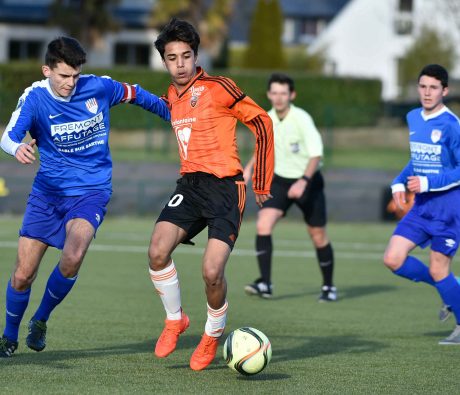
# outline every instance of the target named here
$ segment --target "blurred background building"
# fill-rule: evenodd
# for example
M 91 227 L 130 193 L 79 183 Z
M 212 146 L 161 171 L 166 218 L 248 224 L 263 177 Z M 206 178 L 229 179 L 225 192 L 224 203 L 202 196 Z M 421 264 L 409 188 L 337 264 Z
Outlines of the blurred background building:
M 392 100 L 407 93 L 404 88 L 412 70 L 405 72 L 404 58 L 416 42 L 434 34 L 442 45 L 440 49 L 452 53 L 448 60 L 443 55 L 438 62 L 447 64 L 453 77 L 460 78 L 460 47 L 454 43 L 460 42 L 460 0 L 278 0 L 283 17 L 281 39 L 284 47 L 299 46 L 310 54 L 318 54 L 325 59 L 321 70 L 328 75 L 377 78 L 382 81 L 382 96 L 384 100 Z M 170 7 L 168 18 L 174 13 L 174 7 L 170 4 L 183 2 L 152 0 L 0 0 L 0 63 L 21 60 L 33 60 L 42 59 L 46 43 L 58 35 L 85 31 L 79 35 L 88 50 L 89 66 L 110 67 L 115 65 L 144 66 L 159 69 L 163 66 L 153 46 L 157 29 L 165 20 L 155 19 L 165 8 Z M 215 7 L 228 25 L 220 30 L 227 36 L 219 39 L 225 42 L 227 51 L 236 51 L 247 46 L 252 22 L 258 2 L 270 2 L 274 0 L 243 0 L 211 1 L 190 1 L 189 15 L 182 9 L 179 16 L 192 16 L 194 6 L 197 10 Z M 200 61 L 209 69 L 213 62 L 207 57 L 206 44 Z M 202 11 L 193 16 L 201 29 L 200 16 L 205 15 Z M 433 52 L 432 48 L 426 47 L 427 51 Z

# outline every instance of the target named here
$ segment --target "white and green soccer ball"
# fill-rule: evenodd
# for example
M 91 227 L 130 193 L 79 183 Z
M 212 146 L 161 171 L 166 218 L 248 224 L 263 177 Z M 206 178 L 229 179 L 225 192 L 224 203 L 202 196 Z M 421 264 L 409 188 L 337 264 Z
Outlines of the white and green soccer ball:
M 223 354 L 224 359 L 230 368 L 244 375 L 253 375 L 259 373 L 267 366 L 271 359 L 272 353 L 271 343 L 265 334 L 259 330 L 251 327 L 241 327 L 231 332 L 224 343 Z

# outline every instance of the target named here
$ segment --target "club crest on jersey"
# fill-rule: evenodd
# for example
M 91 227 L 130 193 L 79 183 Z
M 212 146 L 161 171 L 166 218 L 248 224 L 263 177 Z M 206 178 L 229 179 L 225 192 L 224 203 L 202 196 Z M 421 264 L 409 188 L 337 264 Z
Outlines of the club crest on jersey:
M 192 108 L 196 107 L 199 97 L 204 90 L 206 88 L 203 86 L 196 87 L 192 86 L 190 89 L 191 93 L 191 97 L 190 104 Z
M 91 113 L 96 114 L 98 110 L 98 104 L 96 99 L 94 98 L 89 98 L 85 103 L 87 108 Z
M 431 139 L 433 143 L 437 143 L 441 138 L 442 134 L 442 131 L 437 129 L 433 129 L 431 133 Z
M 183 159 L 187 159 L 188 153 L 188 147 L 190 139 L 192 128 L 192 124 L 190 123 L 186 123 L 188 124 L 183 124 L 175 126 L 174 125 L 174 129 L 178 143 L 179 147 L 180 154 Z

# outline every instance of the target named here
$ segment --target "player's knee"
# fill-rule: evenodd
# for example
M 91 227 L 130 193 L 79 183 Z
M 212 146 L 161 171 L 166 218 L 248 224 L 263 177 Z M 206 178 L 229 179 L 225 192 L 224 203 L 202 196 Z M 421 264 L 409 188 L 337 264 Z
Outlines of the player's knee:
M 329 244 L 329 240 L 325 232 L 316 232 L 318 233 L 313 233 L 310 235 L 313 243 L 316 248 L 322 248 L 326 246 Z
M 219 286 L 223 283 L 224 279 L 224 276 L 222 271 L 215 267 L 211 268 L 209 268 L 203 271 L 203 279 L 206 285 L 209 286 L 214 287 Z
M 18 291 L 23 291 L 29 289 L 32 284 L 36 276 L 34 273 L 24 272 L 26 271 L 20 270 L 16 270 L 13 274 L 11 278 L 11 284 L 14 289 Z
M 80 266 L 83 259 L 86 251 L 82 249 L 74 248 L 76 249 L 64 249 L 61 258 L 61 272 L 64 268 L 73 267 L 78 267 Z
M 270 235 L 272 231 L 272 226 L 271 226 L 264 221 L 257 221 L 256 227 L 258 236 L 259 235 Z
M 400 268 L 404 260 L 399 255 L 395 253 L 391 250 L 387 250 L 384 255 L 383 260 L 384 265 L 392 271 L 394 271 Z
M 429 270 L 429 272 L 432 278 L 437 282 L 442 280 L 446 278 L 449 274 L 449 267 L 445 267 L 438 265 L 430 265 Z
M 158 271 L 164 269 L 170 261 L 170 256 L 166 253 L 152 245 L 149 248 L 148 252 L 149 264 L 152 270 Z

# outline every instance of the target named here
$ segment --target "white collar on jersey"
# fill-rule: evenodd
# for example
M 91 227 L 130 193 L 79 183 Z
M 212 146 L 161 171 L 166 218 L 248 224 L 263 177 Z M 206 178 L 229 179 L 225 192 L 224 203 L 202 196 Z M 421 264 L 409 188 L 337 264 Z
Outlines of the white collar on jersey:
M 421 115 L 424 120 L 425 121 L 438 117 L 438 116 L 447 111 L 448 111 L 448 108 L 444 105 L 440 110 L 434 113 L 427 115 L 424 114 L 423 109 L 421 111 Z
M 51 88 L 49 81 L 49 78 L 47 78 L 46 81 L 46 88 L 47 90 L 53 98 L 59 101 L 68 102 L 70 101 L 76 90 L 76 86 L 69 96 L 65 97 L 57 96 L 53 91 Z

